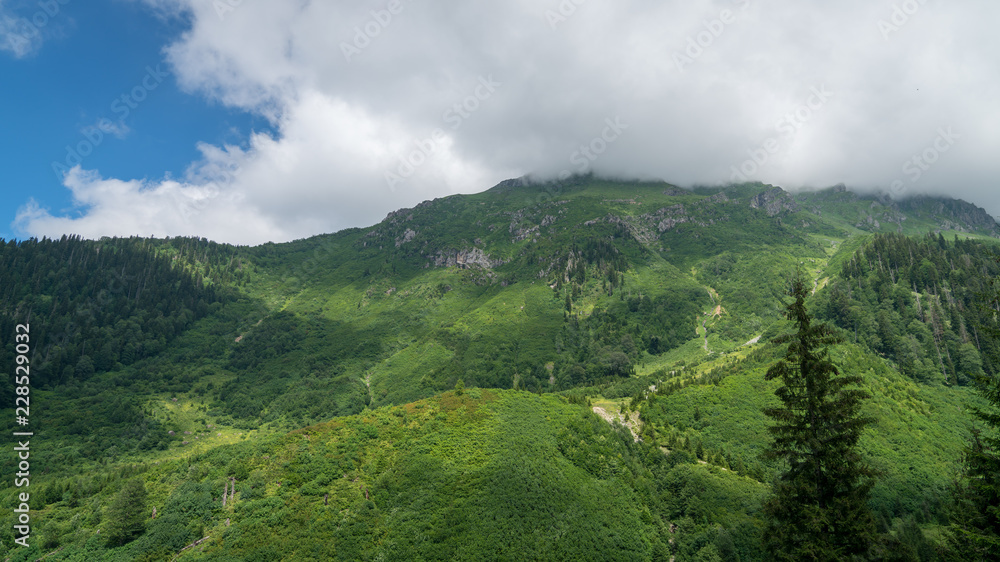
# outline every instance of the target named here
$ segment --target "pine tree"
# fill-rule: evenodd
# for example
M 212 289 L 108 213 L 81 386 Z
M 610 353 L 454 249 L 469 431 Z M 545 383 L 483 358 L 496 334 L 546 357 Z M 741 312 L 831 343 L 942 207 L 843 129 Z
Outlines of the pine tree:
M 108 508 L 105 519 L 109 522 L 107 530 L 107 545 L 113 547 L 125 544 L 133 540 L 143 533 L 147 511 L 147 492 L 142 479 L 133 479 L 125 483 L 113 502 Z
M 949 541 L 959 558 L 965 560 L 1000 560 L 1000 457 L 997 453 L 1000 448 L 1000 440 L 996 435 L 996 429 L 1000 423 L 1000 417 L 996 410 L 1000 405 L 1000 386 L 993 380 L 991 385 L 983 390 L 983 394 L 990 400 L 990 412 L 978 409 L 973 413 L 978 419 L 994 429 L 986 435 L 981 428 L 974 429 L 971 441 L 965 452 L 964 478 L 956 493 L 955 520 L 949 531 Z M 986 416 L 990 416 L 993 420 L 989 422 Z
M 973 429 L 971 438 L 964 454 L 964 472 L 962 480 L 956 488 L 953 522 L 948 534 L 949 542 L 961 560 L 1000 560 L 1000 378 L 995 374 L 990 376 L 980 373 L 976 377 L 979 392 L 985 403 L 984 407 L 976 406 L 972 408 L 973 417 L 982 425 Z M 988 334 L 991 339 L 1000 340 L 1000 330 L 994 322 L 979 328 L 981 334 Z M 1000 292 L 995 292 L 986 310 L 995 310 L 1000 302 Z
M 841 339 L 824 324 L 813 324 L 804 304 L 808 291 L 801 277 L 796 277 L 790 293 L 795 301 L 787 305 L 787 318 L 795 323 L 796 332 L 775 338 L 775 343 L 788 343 L 785 358 L 773 365 L 766 374 L 767 380 L 780 379 L 783 385 L 774 392 L 783 405 L 763 411 L 776 422 L 770 429 L 774 439 L 764 457 L 784 461 L 788 468 L 775 482 L 773 495 L 764 505 L 767 522 L 763 541 L 775 560 L 803 561 L 845 560 L 854 555 L 864 555 L 877 538 L 874 519 L 867 504 L 874 473 L 862 460 L 855 448 L 863 430 L 872 420 L 860 416 L 860 405 L 868 394 L 854 387 L 862 382 L 861 376 L 843 375 L 829 358 L 828 346 L 841 343 Z

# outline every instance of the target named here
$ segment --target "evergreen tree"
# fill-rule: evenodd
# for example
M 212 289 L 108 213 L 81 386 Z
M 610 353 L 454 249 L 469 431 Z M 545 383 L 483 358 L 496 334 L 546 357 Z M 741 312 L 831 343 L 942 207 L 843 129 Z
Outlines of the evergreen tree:
M 107 545 L 113 547 L 125 544 L 133 540 L 143 533 L 147 512 L 147 493 L 144 483 L 141 479 L 134 479 L 126 482 L 107 511 L 105 519 L 109 522 L 107 530 Z
M 797 332 L 777 337 L 774 342 L 789 344 L 784 359 L 771 366 L 766 375 L 767 380 L 780 379 L 783 385 L 774 392 L 782 403 L 781 407 L 765 409 L 765 414 L 777 422 L 770 429 L 774 439 L 764 457 L 786 461 L 787 469 L 774 484 L 774 494 L 764 505 L 767 523 L 764 535 L 765 546 L 776 560 L 843 560 L 855 555 L 864 555 L 876 538 L 875 523 L 867 503 L 874 473 L 862 460 L 856 448 L 861 433 L 870 420 L 860 416 L 859 408 L 867 393 L 850 387 L 862 383 L 861 377 L 841 374 L 829 358 L 828 346 L 842 342 L 825 324 L 813 324 L 804 304 L 808 291 L 801 278 L 796 277 L 790 294 L 796 300 L 787 306 L 787 316 L 796 326 Z
M 1000 560 L 1000 375 L 987 376 L 980 371 L 976 377 L 979 393 L 984 398 L 985 407 L 972 407 L 973 417 L 983 425 L 973 428 L 970 442 L 965 451 L 963 479 L 956 488 L 953 524 L 949 531 L 949 541 L 956 554 L 963 560 Z M 980 327 L 980 331 L 994 340 L 1000 339 L 1000 331 L 995 322 Z M 995 312 L 1000 305 L 1000 294 L 995 289 L 988 308 Z

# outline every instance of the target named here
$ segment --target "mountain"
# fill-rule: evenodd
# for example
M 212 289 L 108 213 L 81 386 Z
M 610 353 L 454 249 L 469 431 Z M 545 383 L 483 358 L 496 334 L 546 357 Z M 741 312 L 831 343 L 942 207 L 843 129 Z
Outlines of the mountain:
M 778 466 L 759 457 L 769 438 L 761 409 L 772 404 L 774 385 L 762 376 L 784 349 L 769 340 L 786 329 L 782 305 L 789 280 L 798 271 L 815 283 L 809 310 L 844 334 L 834 361 L 864 377 L 875 427 L 862 438 L 863 454 L 883 473 L 871 500 L 883 531 L 924 559 L 932 555 L 969 422 L 964 409 L 976 399 L 969 385 L 979 375 L 996 376 L 1000 347 L 980 327 L 997 321 L 978 304 L 1000 270 L 995 258 L 1000 229 L 993 217 L 970 203 L 932 196 L 900 200 L 853 193 L 842 186 L 796 194 L 762 183 L 686 189 L 660 182 L 627 182 L 580 175 L 557 183 L 512 179 L 479 194 L 446 197 L 390 213 L 380 224 L 283 244 L 237 247 L 196 239 L 31 240 L 0 245 L 0 328 L 3 365 L 16 363 L 15 325 L 31 326 L 31 549 L 17 545 L 12 513 L 0 539 L 11 559 L 215 559 L 664 559 L 761 560 L 759 507 Z M 115 526 L 125 510 L 143 509 L 136 537 Z M 8 481 L 2 496 L 13 506 L 20 490 Z M 7 474 L 19 471 L 14 456 L 1 461 Z M 16 386 L 10 377 L 0 384 L 10 397 Z

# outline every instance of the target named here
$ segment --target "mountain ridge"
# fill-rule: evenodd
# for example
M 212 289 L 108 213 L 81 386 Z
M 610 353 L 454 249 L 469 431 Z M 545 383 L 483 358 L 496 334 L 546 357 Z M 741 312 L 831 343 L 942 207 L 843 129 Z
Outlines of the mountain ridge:
M 632 558 L 693 557 L 710 542 L 728 560 L 757 560 L 755 508 L 736 499 L 764 494 L 776 467 L 756 457 L 767 435 L 761 410 L 774 396 L 762 373 L 778 353 L 770 338 L 786 330 L 782 304 L 788 279 L 799 273 L 814 282 L 809 307 L 847 340 L 835 358 L 863 375 L 875 394 L 869 410 L 880 419 L 878 433 L 862 441 L 866 452 L 887 474 L 872 500 L 886 533 L 905 523 L 931 531 L 945 521 L 947 482 L 960 457 L 962 404 L 973 399 L 968 386 L 980 373 L 995 374 L 1000 348 L 975 327 L 991 319 L 976 308 L 976 297 L 1000 271 L 992 258 L 1000 244 L 973 204 L 930 198 L 899 206 L 838 188 L 798 195 L 762 183 L 687 190 L 662 182 L 618 182 L 587 176 L 545 186 L 512 179 L 482 193 L 444 197 L 392 212 L 380 224 L 279 244 L 239 247 L 192 238 L 29 241 L 0 246 L 5 273 L 0 299 L 4 361 L 13 362 L 12 327 L 28 313 L 39 330 L 33 361 L 36 432 L 48 445 L 32 452 L 33 468 L 44 474 L 38 509 L 45 552 L 75 556 L 88 547 L 108 559 L 172 556 L 189 543 L 209 535 L 205 550 L 189 548 L 181 559 L 224 559 L 258 552 L 249 539 L 265 515 L 289 522 L 307 512 L 335 526 L 315 531 L 375 556 L 377 537 L 389 537 L 408 552 L 430 552 L 395 533 L 429 532 L 456 555 L 487 547 L 461 531 L 490 510 L 489 482 L 505 483 L 498 500 L 530 505 L 501 474 L 523 461 L 518 473 L 536 503 L 563 485 L 544 476 L 555 470 L 594 490 L 623 490 L 637 500 L 613 509 L 639 529 Z M 128 478 L 141 478 L 163 517 L 131 546 L 103 549 L 95 533 Z M 483 472 L 482 435 L 503 436 L 493 443 L 517 454 Z M 239 483 L 239 499 L 222 511 L 210 496 L 230 476 Z M 258 555 L 275 560 L 297 548 L 271 531 Z M 593 409 L 627 414 L 641 440 L 595 416 Z M 527 426 L 504 415 L 483 418 L 495 395 L 510 412 L 532 412 Z M 454 521 L 461 540 L 410 525 L 423 520 Z M 509 532 L 546 528 L 530 509 Z M 406 507 L 410 487 L 431 493 L 429 504 Z M 381 435 L 408 435 L 405 454 Z M 468 490 L 458 512 L 448 497 L 454 490 Z M 439 472 L 448 476 L 421 489 L 417 482 Z M 596 495 L 573 496 L 595 510 Z M 12 548 L 12 535 L 0 533 L 0 544 Z

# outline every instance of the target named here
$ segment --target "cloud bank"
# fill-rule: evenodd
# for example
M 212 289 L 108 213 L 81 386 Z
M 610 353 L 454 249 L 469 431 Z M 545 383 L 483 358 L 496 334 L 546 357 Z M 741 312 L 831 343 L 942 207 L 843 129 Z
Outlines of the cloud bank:
M 984 0 L 948 4 L 939 0 L 809 2 L 742 0 L 667 1 L 533 0 L 450 2 L 387 0 L 356 2 L 246 2 L 238 0 L 145 0 L 151 9 L 188 18 L 192 26 L 163 51 L 174 76 L 185 92 L 267 118 L 274 134 L 252 133 L 243 147 L 205 145 L 183 178 L 146 181 L 111 179 L 77 167 L 65 176 L 77 207 L 73 215 L 56 216 L 30 202 L 21 209 L 15 227 L 30 235 L 195 235 L 240 244 L 283 241 L 377 222 L 390 210 L 449 194 L 481 191 L 508 177 L 583 172 L 665 180 L 682 185 L 758 180 L 793 189 L 843 184 L 860 189 L 885 189 L 897 196 L 930 192 L 966 198 L 999 215 L 1000 149 L 1000 40 L 994 32 L 1000 5 Z

